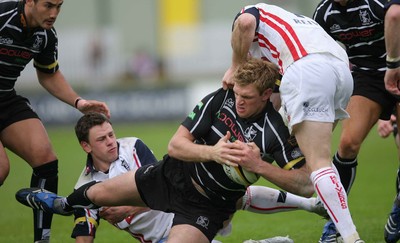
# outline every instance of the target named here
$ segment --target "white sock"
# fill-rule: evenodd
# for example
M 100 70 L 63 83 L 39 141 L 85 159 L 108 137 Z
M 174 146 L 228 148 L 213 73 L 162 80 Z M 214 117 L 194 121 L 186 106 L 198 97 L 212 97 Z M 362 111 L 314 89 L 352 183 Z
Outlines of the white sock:
M 269 214 L 279 212 L 283 212 L 302 209 L 308 211 L 312 210 L 315 203 L 316 198 L 308 198 L 302 197 L 286 192 L 280 191 L 276 189 L 271 188 L 262 186 L 252 186 L 248 187 L 245 195 L 243 196 L 242 209 L 245 210 L 256 213 L 265 214 Z
M 342 236 L 344 240 L 351 238 L 357 238 L 358 234 L 355 226 L 352 220 L 348 206 L 346 193 L 340 181 L 340 178 L 331 167 L 325 167 L 311 173 L 311 179 L 314 185 L 315 189 L 319 197 L 324 204 L 327 211 L 335 225 L 337 229 Z

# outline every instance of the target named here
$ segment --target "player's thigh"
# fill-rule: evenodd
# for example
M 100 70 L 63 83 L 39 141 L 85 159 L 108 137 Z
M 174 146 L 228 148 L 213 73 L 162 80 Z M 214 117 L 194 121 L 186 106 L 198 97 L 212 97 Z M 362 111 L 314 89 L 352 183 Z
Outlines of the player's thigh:
M 379 104 L 365 97 L 356 95 L 351 97 L 349 104 L 346 110 L 349 114 L 350 118 L 343 120 L 342 124 L 341 143 L 344 146 L 353 146 L 358 147 L 365 139 L 369 132 L 379 119 L 382 109 Z
M 180 243 L 184 242 L 201 243 L 209 243 L 209 241 L 205 235 L 198 229 L 193 226 L 185 224 L 180 224 L 182 225 L 176 225 L 172 227 L 168 238 L 168 243 Z
M 333 123 L 321 122 L 308 121 L 304 121 L 300 123 L 295 125 L 293 130 L 300 148 L 302 151 L 306 159 L 306 165 L 313 171 L 314 171 L 320 168 L 330 166 L 331 160 L 331 143 L 332 135 Z
M 30 118 L 16 122 L 6 127 L 0 134 L 0 138 L 3 143 L 3 145 L 22 158 L 28 162 L 32 167 L 36 167 L 48 162 L 55 160 L 56 156 L 53 150 L 51 145 L 50 140 L 44 127 L 42 123 L 39 119 L 34 118 Z
M 103 206 L 121 206 L 125 205 L 140 206 L 146 206 L 143 202 L 137 189 L 135 179 L 135 171 L 130 171 L 102 182 L 94 185 L 87 190 L 87 195 L 92 202 L 98 205 Z

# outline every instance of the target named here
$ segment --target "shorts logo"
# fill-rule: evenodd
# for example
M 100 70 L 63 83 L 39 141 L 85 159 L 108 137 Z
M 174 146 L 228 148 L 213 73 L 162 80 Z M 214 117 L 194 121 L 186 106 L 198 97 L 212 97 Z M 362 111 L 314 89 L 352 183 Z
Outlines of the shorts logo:
M 294 159 L 298 158 L 302 156 L 302 154 L 300 150 L 300 148 L 295 148 L 291 153 L 292 158 Z
M 207 217 L 203 216 L 199 216 L 197 219 L 196 224 L 197 224 L 203 227 L 204 228 L 208 229 L 209 221 L 209 219 Z
M 304 102 L 303 105 L 303 110 L 306 116 L 312 116 L 316 114 L 317 113 L 325 113 L 329 110 L 327 108 L 317 107 L 310 107 L 310 106 L 309 102 Z

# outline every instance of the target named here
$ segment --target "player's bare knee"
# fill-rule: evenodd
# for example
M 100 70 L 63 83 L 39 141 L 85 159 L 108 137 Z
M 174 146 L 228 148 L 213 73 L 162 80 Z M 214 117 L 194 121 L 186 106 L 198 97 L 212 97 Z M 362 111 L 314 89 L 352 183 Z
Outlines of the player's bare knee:
M 361 142 L 351 138 L 345 139 L 342 138 L 339 145 L 340 155 L 341 157 L 346 158 L 351 158 L 356 157 L 359 152 L 361 146 Z

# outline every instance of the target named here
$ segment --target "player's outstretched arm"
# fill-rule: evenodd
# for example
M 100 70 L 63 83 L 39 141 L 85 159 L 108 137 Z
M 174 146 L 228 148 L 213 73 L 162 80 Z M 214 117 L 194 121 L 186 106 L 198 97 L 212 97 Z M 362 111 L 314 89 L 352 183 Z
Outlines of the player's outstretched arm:
M 99 112 L 104 114 L 108 117 L 110 117 L 110 111 L 106 104 L 103 102 L 92 100 L 87 100 L 80 98 L 78 94 L 75 92 L 71 86 L 66 80 L 64 76 L 60 70 L 59 70 L 54 73 L 50 74 L 42 72 L 37 70 L 38 79 L 41 85 L 51 94 L 60 100 L 78 109 L 83 113 L 94 112 Z

